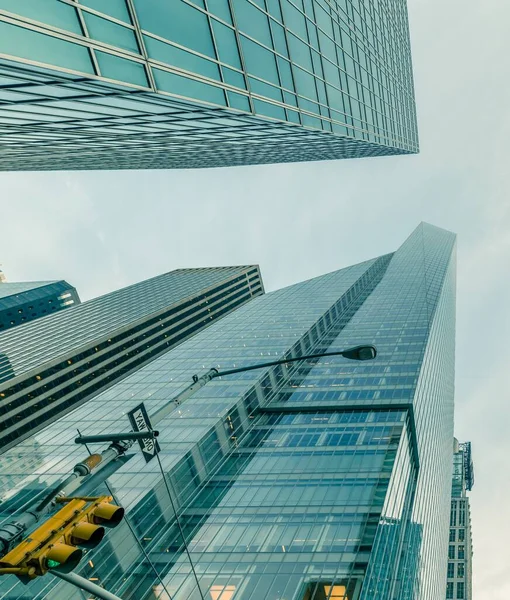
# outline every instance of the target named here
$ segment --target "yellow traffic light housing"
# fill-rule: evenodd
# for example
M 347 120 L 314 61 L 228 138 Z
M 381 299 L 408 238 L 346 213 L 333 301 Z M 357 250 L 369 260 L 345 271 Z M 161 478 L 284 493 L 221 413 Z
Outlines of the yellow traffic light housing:
M 106 502 L 101 502 L 94 510 L 91 515 L 93 523 L 99 524 L 109 528 L 115 527 L 120 523 L 124 516 L 124 509 L 122 508 Z
M 83 554 L 81 549 L 61 543 L 57 543 L 49 548 L 44 557 L 44 561 L 43 566 L 48 570 L 55 570 L 66 573 L 71 572 L 79 563 Z
M 120 523 L 124 515 L 124 509 L 110 503 L 114 499 L 110 496 L 93 497 L 57 498 L 57 502 L 66 504 L 57 513 L 49 518 L 38 528 L 0 560 L 0 574 L 14 574 L 25 583 L 38 576 L 44 575 L 49 571 L 54 570 L 65 573 L 72 571 L 79 563 L 82 557 L 82 551 L 78 546 L 91 549 L 100 543 L 105 533 L 104 527 L 115 527 Z

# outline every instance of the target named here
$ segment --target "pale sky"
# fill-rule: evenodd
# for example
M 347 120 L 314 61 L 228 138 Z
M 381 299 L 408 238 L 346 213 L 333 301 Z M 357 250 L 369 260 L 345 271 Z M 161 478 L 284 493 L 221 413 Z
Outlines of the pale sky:
M 476 483 L 471 495 L 474 544 L 474 599 L 479 600 L 508 600 L 510 596 L 509 506 L 510 406 L 510 279 L 510 211 L 509 190 L 510 86 L 508 75 L 510 5 L 507 0 L 409 0 L 421 152 L 415 156 L 194 171 L 157 171 L 54 173 L 0 173 L 0 261 L 10 281 L 65 279 L 76 286 L 83 300 L 179 267 L 260 263 L 267 291 L 389 252 L 397 248 L 422 219 L 458 233 L 456 436 L 473 444 Z

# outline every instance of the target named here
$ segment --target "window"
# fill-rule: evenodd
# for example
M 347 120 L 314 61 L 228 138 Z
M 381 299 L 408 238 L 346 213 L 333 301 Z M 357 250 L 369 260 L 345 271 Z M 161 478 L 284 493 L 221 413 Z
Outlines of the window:
M 464 599 L 465 597 L 465 586 L 464 582 L 458 582 L 457 585 L 457 593 L 456 598 L 459 599 Z
M 465 526 L 466 524 L 466 502 L 462 501 L 459 506 L 459 525 L 461 526 Z
M 462 563 L 458 563 L 457 568 L 457 577 L 462 578 L 464 578 L 465 574 L 465 564 L 461 562 Z
M 455 529 L 450 529 L 449 541 L 451 542 L 455 542 Z
M 453 578 L 455 575 L 455 563 L 449 562 L 448 564 L 447 577 L 449 578 Z
M 213 600 L 231 600 L 236 590 L 236 585 L 225 585 L 227 586 L 219 585 L 212 585 L 210 589 L 210 594 Z
M 449 559 L 455 559 L 455 546 L 453 545 L 449 545 L 448 556 Z
M 464 542 L 465 540 L 465 529 L 459 529 L 458 536 L 458 541 L 460 542 Z
M 458 559 L 462 559 L 461 560 L 465 558 L 465 546 L 463 545 L 459 545 L 458 548 Z
M 0 22 L 0 52 L 13 55 L 31 60 L 37 55 L 37 60 L 57 66 L 76 70 L 87 73 L 94 73 L 89 53 L 86 47 L 31 30 L 15 26 L 9 23 Z
M 447 583 L 446 598 L 448 600 L 453 599 L 454 595 L 453 597 L 454 586 L 453 582 L 449 582 Z
M 452 501 L 451 512 L 450 524 L 451 528 L 456 526 L 457 514 L 457 508 L 456 501 Z

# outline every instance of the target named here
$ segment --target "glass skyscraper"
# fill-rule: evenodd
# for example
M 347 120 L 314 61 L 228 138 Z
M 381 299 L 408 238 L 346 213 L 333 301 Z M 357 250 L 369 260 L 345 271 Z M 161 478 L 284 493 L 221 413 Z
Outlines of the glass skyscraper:
M 206 167 L 391 155 L 418 152 L 418 142 L 406 0 L 0 0 L 0 170 L 166 168 Z
M 36 319 L 43 316 L 52 314 L 80 303 L 79 297 L 76 289 L 65 281 L 25 282 L 4 282 L 0 281 L 0 333 L 16 326 Z
M 179 269 L 121 289 L 0 334 L 0 451 L 14 445 L 99 392 L 169 349 L 174 347 L 264 291 L 258 266 L 242 266 L 198 269 Z
M 473 551 L 471 521 L 469 498 L 467 492 L 471 491 L 474 484 L 474 470 L 470 442 L 459 443 L 457 439 L 454 439 L 452 490 L 448 554 L 447 579 L 446 600 L 472 600 L 472 569 Z
M 128 411 L 143 402 L 151 416 L 191 382 L 191 376 L 213 367 L 224 369 L 368 343 L 377 345 L 378 358 L 364 363 L 329 357 L 240 373 L 211 381 L 159 422 L 161 455 L 147 464 L 139 451 L 112 465 L 106 483 L 93 475 L 85 478 L 77 496 L 111 492 L 126 509 L 126 520 L 80 563 L 79 572 L 127 600 L 426 600 L 445 597 L 452 472 L 455 299 L 455 235 L 422 223 L 396 252 L 254 298 L 177 347 L 168 351 L 1 455 L 1 520 L 9 520 L 46 494 L 85 454 L 73 441 L 78 426 L 84 435 L 126 431 Z M 24 586 L 12 576 L 0 577 L 0 595 L 6 599 L 71 600 L 84 598 L 80 591 L 47 575 Z

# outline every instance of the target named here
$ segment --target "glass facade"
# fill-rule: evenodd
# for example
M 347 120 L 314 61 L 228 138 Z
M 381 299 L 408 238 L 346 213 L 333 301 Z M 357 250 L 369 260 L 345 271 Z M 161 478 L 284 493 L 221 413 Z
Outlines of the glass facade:
M 0 282 L 0 334 L 8 329 L 53 313 L 80 303 L 80 299 L 74 287 L 64 281 L 55 281 L 51 282 Z
M 4 454 L 2 518 L 8 519 L 45 493 L 83 457 L 83 450 L 73 444 L 77 423 L 84 434 L 124 431 L 127 423 L 126 412 L 143 401 L 152 415 L 191 381 L 191 375 L 212 367 L 225 369 L 314 352 L 339 350 L 355 344 L 374 343 L 378 349 L 377 359 L 361 363 L 332 356 L 232 375 L 211 381 L 159 423 L 160 460 L 146 464 L 140 452 L 112 468 L 106 482 L 85 478 L 80 495 L 110 490 L 127 511 L 126 521 L 108 535 L 100 548 L 89 552 L 78 571 L 126 599 L 197 600 L 400 600 L 445 597 L 450 502 L 453 407 L 455 274 L 455 235 L 422 223 L 396 252 L 255 298 L 197 335 L 168 352 Z M 83 597 L 76 589 L 47 577 L 23 586 L 9 575 L 0 580 L 0 591 L 5 598 L 20 600 L 28 591 L 37 599 L 65 600 Z
M 84 402 L 93 395 L 196 333 L 263 292 L 262 280 L 257 266 L 178 270 L 144 281 L 76 306 L 69 310 L 0 334 L 0 349 L 4 358 L 0 363 L 0 451 L 14 445 L 52 420 Z
M 170 168 L 204 167 L 417 153 L 418 143 L 406 0 L 107 0 L 0 0 L 0 170 Z

